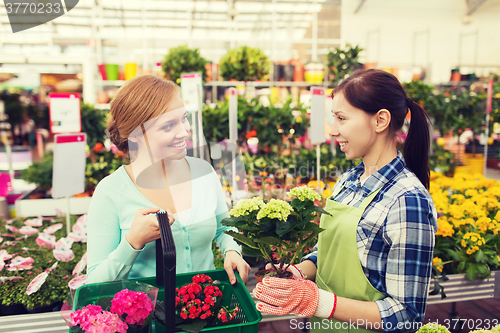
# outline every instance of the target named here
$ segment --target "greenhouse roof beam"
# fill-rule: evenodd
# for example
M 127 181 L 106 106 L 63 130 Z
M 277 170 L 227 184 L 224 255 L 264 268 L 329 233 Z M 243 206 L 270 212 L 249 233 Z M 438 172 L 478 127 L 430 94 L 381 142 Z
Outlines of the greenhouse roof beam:
M 466 0 L 468 10 L 466 14 L 467 15 L 471 15 L 483 4 L 488 0 Z

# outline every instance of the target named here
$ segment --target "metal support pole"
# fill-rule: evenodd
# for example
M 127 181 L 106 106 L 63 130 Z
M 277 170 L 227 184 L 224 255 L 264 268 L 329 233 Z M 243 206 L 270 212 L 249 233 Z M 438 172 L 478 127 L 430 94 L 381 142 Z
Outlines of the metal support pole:
M 148 46 L 148 34 L 147 30 L 146 13 L 146 6 L 144 0 L 140 3 L 142 4 L 141 9 L 141 17 L 142 23 L 143 39 L 142 37 L 143 43 L 143 70 L 147 71 L 148 69 L 149 71 Z
M 310 59 L 314 62 L 318 61 L 318 21 L 317 4 L 317 0 L 313 0 L 313 12 L 312 33 L 312 59 Z

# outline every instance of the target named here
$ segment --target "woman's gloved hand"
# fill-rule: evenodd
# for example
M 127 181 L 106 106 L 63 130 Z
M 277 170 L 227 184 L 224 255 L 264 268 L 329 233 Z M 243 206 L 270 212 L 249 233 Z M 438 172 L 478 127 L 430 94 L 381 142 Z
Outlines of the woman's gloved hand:
M 268 277 L 264 278 L 260 284 L 259 282 L 253 292 L 255 296 L 261 301 L 256 304 L 257 310 L 274 315 L 285 315 L 291 313 L 296 315 L 300 315 L 310 317 L 314 315 L 317 309 L 319 300 L 319 290 L 316 284 L 310 280 L 299 279 L 294 276 L 294 279 L 287 279 Z

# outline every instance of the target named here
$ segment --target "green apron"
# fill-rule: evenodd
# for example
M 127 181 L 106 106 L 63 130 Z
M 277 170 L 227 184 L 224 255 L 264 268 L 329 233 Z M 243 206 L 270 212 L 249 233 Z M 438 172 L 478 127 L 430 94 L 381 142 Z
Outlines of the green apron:
M 375 301 L 386 297 L 371 285 L 363 271 L 358 254 L 356 237 L 357 233 L 357 226 L 366 208 L 381 189 L 378 189 L 365 198 L 359 207 L 353 207 L 328 199 L 325 208 L 332 216 L 322 214 L 319 226 L 325 230 L 318 236 L 318 244 L 316 284 L 321 289 L 334 293 L 338 296 L 361 301 Z M 311 332 L 354 332 L 358 333 L 367 332 L 374 332 L 363 328 L 355 329 L 356 321 L 351 324 L 333 319 L 329 320 L 311 317 Z M 334 198 L 343 188 L 341 185 L 330 198 Z

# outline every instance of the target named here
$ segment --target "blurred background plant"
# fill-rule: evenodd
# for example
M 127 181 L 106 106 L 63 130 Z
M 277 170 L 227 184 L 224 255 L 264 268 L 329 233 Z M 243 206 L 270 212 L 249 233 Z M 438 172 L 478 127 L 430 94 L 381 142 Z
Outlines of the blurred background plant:
M 201 56 L 198 49 L 191 49 L 186 45 L 181 45 L 181 46 L 169 49 L 169 50 L 162 63 L 162 68 L 165 74 L 166 78 L 180 85 L 180 77 L 182 73 L 198 72 L 202 72 L 202 79 L 206 82 L 206 66 L 209 62 Z

